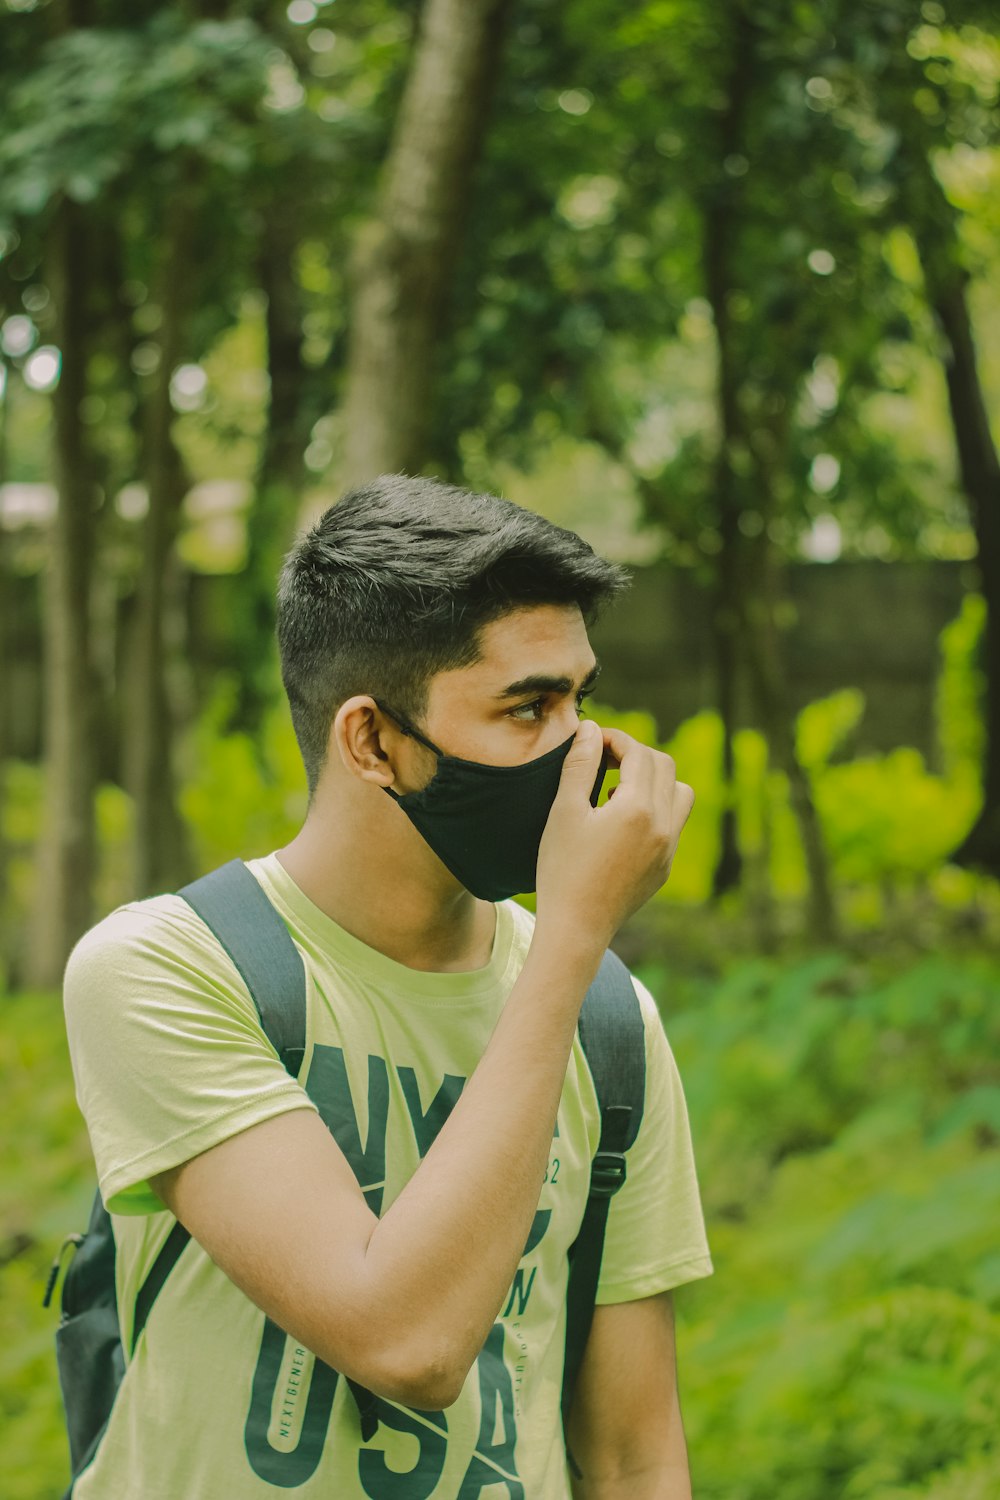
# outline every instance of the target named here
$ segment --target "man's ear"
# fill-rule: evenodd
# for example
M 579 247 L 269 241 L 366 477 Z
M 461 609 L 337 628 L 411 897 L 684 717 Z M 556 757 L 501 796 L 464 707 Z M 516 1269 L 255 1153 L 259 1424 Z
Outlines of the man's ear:
M 365 695 L 357 695 L 345 701 L 338 710 L 331 726 L 328 754 L 336 753 L 345 769 L 357 777 L 374 785 L 385 787 L 392 786 L 397 778 L 395 757 L 402 736 L 396 727 L 379 709 L 373 698 Z

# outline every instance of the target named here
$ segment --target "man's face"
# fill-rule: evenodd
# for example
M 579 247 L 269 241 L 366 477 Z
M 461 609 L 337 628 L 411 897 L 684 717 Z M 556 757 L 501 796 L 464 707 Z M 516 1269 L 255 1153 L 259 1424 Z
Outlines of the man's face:
M 578 709 L 596 681 L 599 668 L 578 606 L 543 605 L 521 608 L 485 626 L 480 634 L 480 659 L 472 665 L 436 674 L 429 684 L 427 709 L 418 727 L 446 754 L 471 761 L 504 766 L 521 764 L 546 753 L 573 735 L 578 722 Z

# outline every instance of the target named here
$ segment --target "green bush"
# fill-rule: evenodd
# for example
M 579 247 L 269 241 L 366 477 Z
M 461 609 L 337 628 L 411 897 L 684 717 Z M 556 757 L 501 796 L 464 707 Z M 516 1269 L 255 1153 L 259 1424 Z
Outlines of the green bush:
M 809 778 L 835 885 L 871 887 L 876 894 L 926 885 L 971 825 L 981 798 L 977 772 L 964 760 L 946 777 L 929 773 L 919 752 L 905 747 L 881 755 L 830 763 L 863 712 L 863 696 L 851 689 L 807 706 L 797 720 L 798 753 Z M 766 878 L 778 898 L 800 899 L 806 890 L 806 873 L 798 827 L 792 811 L 786 775 L 770 767 L 766 740 L 754 730 L 741 730 L 734 738 L 735 778 L 733 794 L 741 850 L 749 863 L 766 859 Z M 696 800 L 671 877 L 658 899 L 687 904 L 703 904 L 710 895 L 725 796 L 722 784 L 722 726 L 718 715 L 706 711 L 684 722 L 670 741 L 657 746 L 673 755 L 680 778 L 695 787 Z M 624 728 L 647 744 L 656 745 L 655 726 L 647 715 L 621 714 L 600 705 L 591 712 L 603 724 Z M 962 881 L 962 900 L 976 887 L 975 876 Z
M 28 947 L 30 918 L 36 901 L 36 847 L 41 833 L 44 808 L 44 775 L 42 767 L 17 760 L 5 763 L 0 804 L 0 826 L 7 855 L 6 884 L 0 886 L 0 986 L 7 980 L 11 966 L 22 961 Z M 131 873 L 132 801 L 118 786 L 105 783 L 97 788 L 95 803 L 98 862 L 93 892 L 95 912 L 103 914 L 129 898 L 132 893 Z
M 221 688 L 183 747 L 182 757 L 186 772 L 180 796 L 181 811 L 191 832 L 199 871 L 208 870 L 235 857 L 260 856 L 288 842 L 300 826 L 306 811 L 307 792 L 304 772 L 288 713 L 284 705 L 269 711 L 256 744 L 250 735 L 222 731 L 231 711 L 232 688 Z
M 842 955 L 830 954 L 784 969 L 764 960 L 738 966 L 694 1000 L 660 972 L 661 989 L 673 999 L 665 1021 L 685 1079 L 716 1269 L 715 1278 L 679 1294 L 682 1391 L 698 1496 L 714 1500 L 910 1500 L 959 1494 L 964 1475 L 985 1496 L 1000 1459 L 995 1417 L 996 1351 L 1000 1346 L 1000 1261 L 995 1242 L 996 1203 L 1000 1200 L 1000 1097 L 994 1061 L 1000 1046 L 1000 964 L 983 958 L 961 962 L 928 959 L 882 981 Z
M 937 684 L 936 703 L 937 740 L 947 776 L 977 775 L 981 766 L 985 747 L 985 721 L 983 711 L 986 688 L 985 676 L 980 659 L 986 620 L 986 602 L 982 595 L 969 593 L 965 596 L 958 616 L 943 630 L 940 638 L 941 666 Z
M 1 996 L 0 1065 L 4 1085 L 0 1107 L 0 1133 L 6 1145 L 0 1202 L 0 1425 L 4 1431 L 3 1492 L 6 1500 L 57 1500 L 68 1480 L 68 1455 L 54 1357 L 55 1310 L 42 1310 L 41 1300 L 49 1265 L 66 1232 L 85 1228 L 95 1182 L 86 1132 L 75 1102 L 59 998 L 51 995 Z

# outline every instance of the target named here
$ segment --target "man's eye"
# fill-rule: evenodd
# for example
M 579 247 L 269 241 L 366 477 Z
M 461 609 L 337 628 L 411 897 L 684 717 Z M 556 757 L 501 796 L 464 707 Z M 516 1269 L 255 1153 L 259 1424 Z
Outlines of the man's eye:
M 537 723 L 541 722 L 544 717 L 548 702 L 547 698 L 541 697 L 509 711 L 509 716 L 522 722 Z M 584 703 L 590 695 L 590 689 L 584 689 L 576 694 L 576 713 L 582 717 Z
M 523 722 L 537 722 L 541 719 L 545 703 L 544 698 L 540 698 L 520 706 L 510 711 L 510 716 Z

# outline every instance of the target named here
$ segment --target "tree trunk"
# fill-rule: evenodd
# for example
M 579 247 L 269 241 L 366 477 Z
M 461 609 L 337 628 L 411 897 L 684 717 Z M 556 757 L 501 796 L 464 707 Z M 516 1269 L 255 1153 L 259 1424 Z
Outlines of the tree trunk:
M 784 594 L 784 568 L 765 528 L 758 542 L 759 567 L 756 588 L 743 619 L 750 676 L 770 753 L 788 780 L 790 801 L 802 844 L 808 877 L 807 928 L 811 942 L 829 945 L 837 940 L 837 918 L 829 862 L 808 776 L 799 759 L 796 746 L 793 715 L 788 696 L 780 634 L 777 621 Z
M 740 402 L 741 362 L 744 356 L 735 339 L 729 308 L 731 295 L 738 285 L 734 271 L 742 226 L 741 184 L 720 169 L 706 198 L 703 216 L 705 291 L 712 310 L 717 342 L 716 398 L 719 430 L 715 491 L 721 548 L 717 558 L 714 613 L 719 708 L 724 730 L 724 785 L 731 795 L 734 779 L 735 698 L 741 665 L 745 665 L 761 711 L 769 750 L 788 777 L 791 802 L 800 829 L 809 877 L 808 924 L 811 937 L 823 942 L 834 939 L 835 921 L 828 866 L 808 780 L 796 754 L 792 716 L 785 688 L 771 591 L 778 574 L 765 527 L 756 550 L 743 537 L 739 523 L 746 499 L 741 475 L 753 466 L 752 437 Z M 733 47 L 724 107 L 719 126 L 718 158 L 720 165 L 745 150 L 746 124 L 753 84 L 756 43 L 755 25 L 741 6 L 729 18 Z M 720 852 L 713 878 L 715 896 L 740 883 L 742 860 L 738 846 L 734 807 L 727 803 L 723 815 Z M 761 489 L 771 492 L 759 470 L 754 483 L 758 507 L 768 508 Z M 754 551 L 761 566 L 753 567 Z
M 728 301 L 733 288 L 732 257 L 739 231 L 739 182 L 725 175 L 723 163 L 741 147 L 750 90 L 753 53 L 751 26 L 742 9 L 729 17 L 724 29 L 733 38 L 724 109 L 719 123 L 716 172 L 704 198 L 702 256 L 706 295 L 711 307 L 716 334 L 716 399 L 718 442 L 714 489 L 720 547 L 716 560 L 712 622 L 715 648 L 717 704 L 723 727 L 723 807 L 718 858 L 713 875 L 713 895 L 717 897 L 740 884 L 742 865 L 737 836 L 736 813 L 732 801 L 734 785 L 733 737 L 736 729 L 736 696 L 739 668 L 738 632 L 742 610 L 743 577 L 741 535 L 739 527 L 740 500 L 734 454 L 741 441 L 737 366 Z
M 787 607 L 787 559 L 771 540 L 771 527 L 778 510 L 781 479 L 789 447 L 791 415 L 798 401 L 794 387 L 782 390 L 783 404 L 766 429 L 760 423 L 750 424 L 749 445 L 753 462 L 753 483 L 760 520 L 759 533 L 748 549 L 752 581 L 745 590 L 742 633 L 746 642 L 749 675 L 770 755 L 787 777 L 791 807 L 797 824 L 806 865 L 808 885 L 806 912 L 808 936 L 814 943 L 831 944 L 837 940 L 838 923 L 834 890 L 823 832 L 813 798 L 810 779 L 798 756 L 795 732 L 795 717 L 789 694 L 781 623 Z
M 10 976 L 4 972 L 5 957 L 11 953 L 13 934 L 9 931 L 8 922 L 11 916 L 7 898 L 8 873 L 10 854 L 5 834 L 4 819 L 9 729 L 12 715 L 10 625 L 10 591 L 7 585 L 8 568 L 7 551 L 9 545 L 0 519 L 0 986 L 10 982 Z M 0 494 L 7 478 L 7 449 L 8 369 L 0 362 Z
M 712 891 L 715 898 L 739 886 L 742 878 L 743 861 L 739 846 L 736 814 L 734 738 L 736 731 L 736 694 L 739 676 L 740 656 L 738 643 L 739 611 L 736 596 L 742 585 L 736 552 L 739 545 L 739 534 L 730 523 L 734 519 L 724 511 L 721 517 L 722 552 L 718 556 L 712 612 L 713 641 L 715 652 L 717 705 L 723 728 L 723 747 L 722 781 L 724 798 L 721 816 L 719 852 L 713 872 Z M 720 481 L 724 461 L 720 460 L 717 475 Z
M 96 846 L 93 802 L 96 784 L 93 726 L 94 686 L 91 652 L 90 596 L 95 533 L 94 487 L 79 409 L 86 390 L 90 269 L 86 222 L 81 209 L 67 200 L 59 206 L 51 233 L 51 286 L 58 316 L 55 335 L 62 357 L 61 379 L 53 394 L 54 469 L 59 501 L 51 536 L 45 584 L 45 694 L 44 821 L 38 850 L 34 921 L 27 970 L 27 982 L 39 986 L 57 985 L 71 947 L 90 924 Z
M 185 290 L 191 279 L 189 244 L 189 206 L 179 194 L 168 217 L 173 229 L 164 248 L 159 291 L 161 309 L 160 360 L 145 415 L 144 454 L 149 505 L 144 525 L 132 645 L 128 712 L 124 723 L 126 783 L 134 803 L 133 889 L 139 898 L 178 886 L 188 875 L 186 843 L 177 805 L 173 760 L 174 722 L 169 685 L 169 650 L 165 635 L 165 622 L 171 602 L 171 570 L 177 566 L 175 547 L 181 505 L 186 487 L 182 463 L 172 437 L 171 377 L 181 359 Z
M 433 388 L 432 373 L 474 171 L 482 149 L 506 23 L 513 0 L 426 0 L 420 31 L 383 173 L 377 213 L 360 231 L 352 260 L 352 311 L 345 410 L 347 481 L 355 485 L 386 471 L 418 471 L 425 461 Z
M 981 386 L 962 272 L 956 271 L 949 283 L 938 277 L 930 256 L 925 256 L 924 269 L 932 305 L 948 345 L 945 370 L 962 487 L 970 506 L 978 543 L 978 568 L 987 609 L 983 640 L 986 691 L 985 704 L 986 736 L 983 772 L 984 803 L 976 823 L 960 847 L 949 857 L 954 864 L 980 868 L 1000 878 L 1000 467 Z
M 957 215 L 934 173 L 929 154 L 933 147 L 926 122 L 912 107 L 912 93 L 923 75 L 905 57 L 894 90 L 886 92 L 888 112 L 901 138 L 897 158 L 899 203 L 916 242 L 924 275 L 927 297 L 942 334 L 945 348 L 944 362 L 950 414 L 955 437 L 961 487 L 967 498 L 978 544 L 978 564 L 987 613 L 984 636 L 985 702 L 984 802 L 975 826 L 950 858 L 956 864 L 978 868 L 1000 878 L 1000 465 L 983 393 L 966 294 L 967 278 L 957 226 Z
M 253 502 L 247 518 L 247 552 L 242 581 L 241 615 L 235 648 L 239 675 L 238 694 L 231 727 L 254 735 L 279 689 L 274 632 L 275 591 L 282 558 L 294 537 L 305 470 L 303 458 L 308 433 L 305 405 L 306 372 L 301 358 L 302 310 L 293 272 L 293 260 L 297 242 L 295 219 L 291 207 L 266 215 L 259 276 L 267 299 L 266 326 L 270 397 L 267 423 L 260 454 Z
M 109 192 L 102 201 L 101 218 L 92 224 L 94 322 L 93 357 L 112 359 L 120 389 L 131 397 L 128 414 L 122 426 L 108 421 L 88 429 L 95 476 L 106 497 L 113 497 L 141 471 L 139 440 L 140 419 L 138 383 L 130 362 L 138 340 L 131 332 L 131 309 L 121 292 L 129 276 L 124 266 L 123 226 L 129 215 L 123 192 Z M 132 573 L 130 549 L 127 563 L 119 546 L 120 524 L 108 505 L 107 526 L 101 538 L 122 561 L 115 567 L 96 570 L 92 582 L 91 614 L 92 662 L 96 685 L 95 753 L 98 781 L 123 785 L 122 756 L 122 721 L 128 710 L 128 685 L 119 681 L 122 581 Z M 121 442 L 124 433 L 135 441 Z

